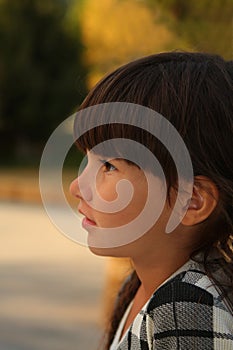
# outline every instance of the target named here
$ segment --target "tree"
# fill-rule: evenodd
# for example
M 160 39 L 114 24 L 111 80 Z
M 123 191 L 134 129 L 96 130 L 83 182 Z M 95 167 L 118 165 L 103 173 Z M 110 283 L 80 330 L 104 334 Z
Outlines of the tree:
M 13 155 L 23 149 L 30 155 L 40 144 L 40 149 L 56 126 L 70 114 L 83 99 L 86 93 L 86 69 L 82 58 L 83 48 L 80 31 L 74 36 L 67 28 L 66 17 L 67 5 L 65 1 L 59 0 L 48 0 L 44 1 L 36 0 L 1 0 L 0 5 L 0 129 L 1 159 L 5 156 Z
M 227 58 L 232 58 L 232 17 L 233 9 L 232 0 L 204 0 L 200 1 L 192 0 L 105 0 L 98 1 L 94 0 L 82 0 L 82 11 L 80 11 L 80 0 L 75 0 L 72 14 L 80 21 L 86 48 L 85 55 L 90 70 L 89 79 L 89 87 L 107 72 L 125 62 L 144 55 L 167 50 L 174 50 L 207 51 L 220 54 Z
M 145 0 L 146 3 L 149 4 L 152 12 L 156 13 L 158 5 L 164 13 L 164 22 L 182 39 L 195 50 L 209 52 L 219 54 L 228 59 L 232 59 L 233 55 L 232 41 L 233 29 L 233 4 L 232 0 L 204 0 L 200 1 L 192 0 Z
M 145 4 L 141 1 L 129 0 L 103 0 L 99 1 L 93 0 L 86 0 L 83 6 L 83 10 L 81 18 L 81 25 L 86 47 L 85 56 L 90 68 L 89 85 L 91 86 L 101 77 L 107 72 L 120 65 L 130 60 L 146 55 L 160 51 L 182 46 L 186 48 L 184 41 L 182 41 L 160 20 L 160 11 L 159 6 L 155 13 Z

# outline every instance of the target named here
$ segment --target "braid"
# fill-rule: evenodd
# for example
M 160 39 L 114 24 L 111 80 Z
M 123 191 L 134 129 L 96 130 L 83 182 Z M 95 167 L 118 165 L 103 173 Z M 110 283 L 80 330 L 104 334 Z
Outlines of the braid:
M 118 327 L 121 320 L 128 306 L 134 297 L 141 283 L 136 273 L 136 271 L 133 271 L 129 277 L 126 280 L 123 285 L 118 294 L 113 312 L 110 321 L 110 325 L 106 332 L 106 340 L 105 342 L 106 344 L 104 348 L 106 350 L 108 350 L 113 340 Z

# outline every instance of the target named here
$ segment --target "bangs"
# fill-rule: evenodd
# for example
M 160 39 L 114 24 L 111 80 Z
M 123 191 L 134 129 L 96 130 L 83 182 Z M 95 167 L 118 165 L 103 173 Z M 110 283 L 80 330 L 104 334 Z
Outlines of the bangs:
M 92 150 L 98 147 L 100 153 L 105 156 L 112 157 L 120 157 L 127 160 L 127 154 L 131 154 L 127 148 L 126 150 L 127 140 L 132 140 L 135 148 L 134 147 L 133 153 L 135 153 L 137 148 L 138 143 L 145 146 L 147 148 L 153 153 L 155 152 L 157 140 L 153 135 L 138 127 L 126 124 L 116 123 L 111 123 L 98 126 L 89 130 L 82 135 L 76 140 L 76 144 L 79 150 L 84 153 L 88 150 Z M 119 142 L 105 142 L 111 140 L 119 140 Z
M 79 111 L 75 120 L 74 132 L 77 146 L 80 151 L 85 154 L 88 150 L 97 154 L 110 159 L 115 158 L 120 158 L 143 169 L 151 172 L 155 175 L 161 177 L 165 175 L 168 184 L 176 182 L 177 176 L 176 166 L 169 152 L 160 140 L 147 130 L 151 130 L 150 119 L 150 114 L 155 112 L 147 108 L 132 104 L 113 104 L 103 104 L 92 106 Z M 156 129 L 158 136 L 162 128 L 159 122 Z M 122 120 L 122 124 L 113 120 Z M 143 116 L 140 108 L 143 108 Z M 135 126 L 134 123 L 141 126 Z M 118 109 L 119 105 L 122 110 Z

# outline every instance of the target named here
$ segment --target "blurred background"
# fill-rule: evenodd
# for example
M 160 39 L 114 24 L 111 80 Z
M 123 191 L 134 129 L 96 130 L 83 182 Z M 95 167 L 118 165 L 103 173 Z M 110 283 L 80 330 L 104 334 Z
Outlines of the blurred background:
M 105 259 L 93 256 L 89 251 L 63 236 L 50 222 L 41 203 L 38 181 L 38 172 L 42 151 L 49 136 L 62 121 L 75 112 L 91 87 L 105 74 L 121 64 L 145 55 L 171 50 L 203 51 L 220 54 L 227 59 L 233 59 L 233 0 L 45 0 L 0 0 L 0 236 L 1 242 L 0 267 L 0 350 L 50 350 L 97 349 L 101 336 L 106 316 L 111 308 L 118 285 L 130 269 L 128 261 Z M 69 201 L 68 184 L 76 174 L 81 155 L 72 147 L 66 158 L 63 175 L 65 192 Z

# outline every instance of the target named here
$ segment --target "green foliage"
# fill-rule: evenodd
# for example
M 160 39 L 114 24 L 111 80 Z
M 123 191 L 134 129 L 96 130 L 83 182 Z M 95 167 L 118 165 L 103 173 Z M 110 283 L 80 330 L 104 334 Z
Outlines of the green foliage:
M 81 20 L 83 36 L 85 40 L 86 48 L 85 54 L 86 60 L 90 68 L 89 79 L 89 86 L 93 86 L 103 75 L 122 64 L 128 61 L 157 52 L 169 50 L 173 49 L 181 45 L 187 49 L 185 42 L 181 41 L 168 27 L 166 24 L 160 21 L 160 13 L 155 13 L 145 4 L 141 1 L 129 0 L 103 0 L 99 1 L 93 0 L 86 0 L 83 8 Z M 77 13 L 76 18 L 79 15 L 74 6 L 73 13 Z M 79 6 L 79 0 L 75 3 Z
M 215 53 L 221 55 L 227 59 L 232 59 L 233 55 L 232 39 L 233 37 L 233 0 L 203 0 L 199 1 L 195 0 L 145 0 L 150 7 L 152 11 L 156 11 L 159 5 L 163 9 L 164 15 L 170 28 L 174 31 L 196 51 L 202 51 Z
M 82 60 L 83 47 L 79 30 L 75 34 L 68 30 L 66 20 L 67 6 L 68 2 L 60 0 L 0 0 L 0 144 L 1 148 L 0 153 L 1 159 L 6 155 L 17 153 L 32 156 L 39 153 L 42 146 L 57 125 L 75 110 L 86 94 L 86 70 Z

